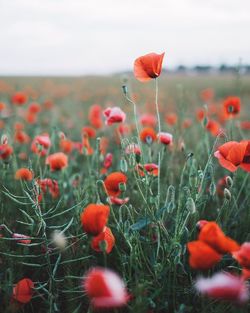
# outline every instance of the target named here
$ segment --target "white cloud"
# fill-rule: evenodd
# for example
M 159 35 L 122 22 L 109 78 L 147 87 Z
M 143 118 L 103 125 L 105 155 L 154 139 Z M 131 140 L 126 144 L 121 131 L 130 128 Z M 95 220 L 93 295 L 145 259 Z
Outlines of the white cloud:
M 166 66 L 174 66 L 180 63 L 192 64 L 206 62 L 215 64 L 221 62 L 237 62 L 240 56 L 246 62 L 250 62 L 250 48 L 248 42 L 248 31 L 250 27 L 250 21 L 249 16 L 250 4 L 249 0 L 219 0 L 153 0 L 72 0 L 0 0 L 0 74 L 65 74 L 108 73 L 119 70 L 131 69 L 134 58 L 142 54 L 153 51 L 157 52 L 166 51 Z

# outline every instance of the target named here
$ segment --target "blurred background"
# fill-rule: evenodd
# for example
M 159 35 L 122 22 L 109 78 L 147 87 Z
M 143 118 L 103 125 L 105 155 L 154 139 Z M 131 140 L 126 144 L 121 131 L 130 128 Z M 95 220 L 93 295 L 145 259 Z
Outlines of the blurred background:
M 249 16 L 250 4 L 249 0 L 212 0 L 208 1 L 200 0 L 150 0 L 104 0 L 0 0 L 0 75 L 33 75 L 41 76 L 52 75 L 76 75 L 99 74 L 103 75 L 132 70 L 134 58 L 150 52 L 166 52 L 164 67 L 168 70 L 184 70 L 188 67 L 200 71 L 215 71 L 210 66 L 225 70 L 241 63 L 244 71 L 250 71 L 250 51 L 249 38 L 250 20 Z

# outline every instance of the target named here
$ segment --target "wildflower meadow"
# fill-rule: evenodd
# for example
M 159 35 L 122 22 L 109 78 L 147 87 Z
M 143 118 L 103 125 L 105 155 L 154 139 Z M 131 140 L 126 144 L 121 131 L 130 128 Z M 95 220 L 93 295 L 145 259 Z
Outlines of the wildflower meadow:
M 198 313 L 249 312 L 250 244 L 250 180 L 250 77 L 237 68 L 234 73 L 221 75 L 213 74 L 186 75 L 166 72 L 168 54 L 156 52 L 143 54 L 131 62 L 131 72 L 126 75 L 76 78 L 0 78 L 0 276 L 0 312 L 63 313 L 123 312 L 144 313 Z

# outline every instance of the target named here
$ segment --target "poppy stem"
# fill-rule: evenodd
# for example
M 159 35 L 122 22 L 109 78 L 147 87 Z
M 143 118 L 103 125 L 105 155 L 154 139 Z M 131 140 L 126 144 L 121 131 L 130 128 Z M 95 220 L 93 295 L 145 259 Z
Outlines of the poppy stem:
M 155 99 L 156 111 L 158 123 L 158 132 L 160 135 L 161 129 L 160 117 L 159 113 L 158 96 L 158 80 L 156 77 L 155 82 Z M 160 183 L 161 165 L 161 152 L 159 149 L 158 156 L 158 210 L 160 207 Z
M 160 134 L 161 130 L 161 125 L 159 111 L 158 96 L 158 80 L 156 77 L 155 82 L 155 101 L 156 109 L 158 124 L 158 131 Z

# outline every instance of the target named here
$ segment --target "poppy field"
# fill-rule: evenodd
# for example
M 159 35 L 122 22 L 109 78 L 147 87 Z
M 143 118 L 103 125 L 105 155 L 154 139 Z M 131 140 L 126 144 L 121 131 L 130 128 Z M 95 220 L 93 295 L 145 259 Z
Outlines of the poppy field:
M 250 77 L 239 70 L 225 75 L 207 74 L 191 75 L 166 72 L 165 54 L 149 53 L 131 61 L 131 72 L 125 75 L 53 78 L 4 77 L 0 79 L 0 260 L 0 312 L 73 313 L 111 312 L 156 313 L 198 313 L 249 312 L 250 244 L 250 180 Z

